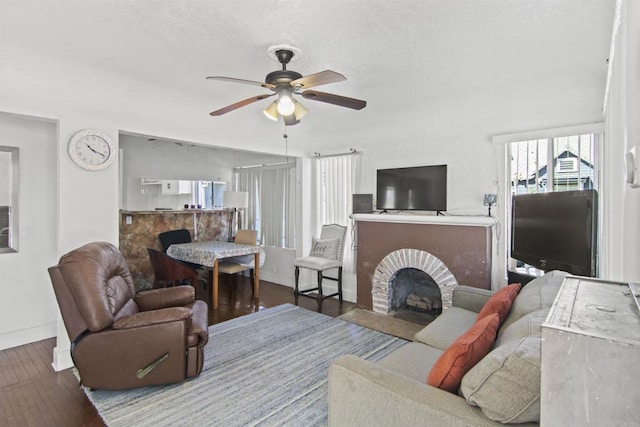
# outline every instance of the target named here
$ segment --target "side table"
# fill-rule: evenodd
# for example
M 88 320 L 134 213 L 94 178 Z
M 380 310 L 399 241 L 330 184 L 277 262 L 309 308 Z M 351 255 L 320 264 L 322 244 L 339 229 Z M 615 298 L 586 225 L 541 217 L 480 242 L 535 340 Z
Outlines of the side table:
M 640 372 L 637 365 L 640 360 L 640 308 L 636 299 L 640 289 L 638 284 L 623 283 L 584 277 L 567 276 L 542 327 L 541 382 L 541 425 L 612 426 L 637 425 L 640 419 Z

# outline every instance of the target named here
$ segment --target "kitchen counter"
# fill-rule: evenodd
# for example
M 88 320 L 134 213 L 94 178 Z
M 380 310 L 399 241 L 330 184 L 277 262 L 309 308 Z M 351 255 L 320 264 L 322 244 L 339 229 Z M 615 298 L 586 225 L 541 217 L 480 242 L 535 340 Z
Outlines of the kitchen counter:
M 153 273 L 146 248 L 162 250 L 158 237 L 159 233 L 170 230 L 179 229 L 187 229 L 191 234 L 193 240 L 201 241 L 208 240 L 216 240 L 227 241 L 233 210 L 229 209 L 206 210 L 200 209 L 181 209 L 183 210 L 120 211 L 120 228 L 119 243 L 120 249 L 129 267 L 137 290 L 150 288 L 153 281 Z

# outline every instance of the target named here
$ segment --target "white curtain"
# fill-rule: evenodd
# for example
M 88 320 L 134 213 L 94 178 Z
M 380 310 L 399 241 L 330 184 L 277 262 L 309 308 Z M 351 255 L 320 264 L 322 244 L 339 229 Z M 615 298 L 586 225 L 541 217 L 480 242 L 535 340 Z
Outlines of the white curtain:
M 278 247 L 295 248 L 295 220 L 296 194 L 295 190 L 296 176 L 295 168 L 293 164 L 235 170 L 235 191 L 247 191 L 249 195 L 249 205 L 244 214 L 242 226 L 257 230 L 259 244 Z
M 345 155 L 321 157 L 315 159 L 315 190 L 317 211 L 316 216 L 316 231 L 318 237 L 322 224 L 339 224 L 348 227 L 343 262 L 343 273 L 355 272 L 355 261 L 353 239 L 354 234 L 352 221 L 349 217 L 352 211 L 352 194 L 356 192 L 357 185 L 359 153 Z

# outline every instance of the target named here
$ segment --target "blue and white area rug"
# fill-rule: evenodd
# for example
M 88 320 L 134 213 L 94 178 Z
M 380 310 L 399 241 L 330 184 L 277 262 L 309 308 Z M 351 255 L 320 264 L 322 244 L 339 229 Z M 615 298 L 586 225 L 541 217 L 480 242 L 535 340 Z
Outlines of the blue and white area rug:
M 401 339 L 289 304 L 279 306 L 214 325 L 209 328 L 209 341 L 205 349 L 204 367 L 199 377 L 174 385 L 141 388 L 127 391 L 84 391 L 108 426 L 221 426 L 286 425 L 305 426 L 326 425 L 328 416 L 327 388 L 329 364 L 341 355 L 352 354 L 374 362 L 408 342 Z

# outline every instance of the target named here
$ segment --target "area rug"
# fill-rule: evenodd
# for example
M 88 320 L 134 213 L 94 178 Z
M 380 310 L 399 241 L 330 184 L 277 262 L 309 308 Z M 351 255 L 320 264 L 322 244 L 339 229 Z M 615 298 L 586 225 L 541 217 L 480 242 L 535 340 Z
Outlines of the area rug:
M 307 426 L 326 425 L 328 416 L 327 388 L 329 364 L 341 355 L 353 354 L 374 362 L 405 344 L 405 340 L 289 304 L 279 306 L 214 325 L 209 328 L 209 341 L 205 349 L 204 367 L 199 377 L 175 385 L 149 387 L 125 391 L 93 391 L 83 388 L 107 426 L 220 426 L 291 425 Z

